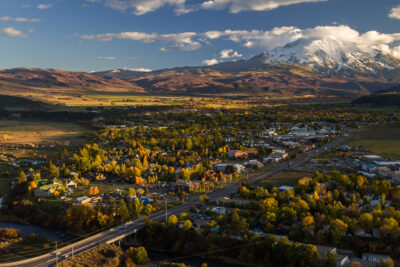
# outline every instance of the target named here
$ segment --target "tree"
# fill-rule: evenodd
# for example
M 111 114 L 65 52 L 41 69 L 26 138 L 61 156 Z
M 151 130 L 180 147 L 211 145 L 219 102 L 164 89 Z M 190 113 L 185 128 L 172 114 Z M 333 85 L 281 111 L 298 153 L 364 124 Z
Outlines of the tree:
M 183 230 L 186 231 L 190 230 L 193 226 L 192 222 L 189 220 L 185 220 L 185 222 L 183 224 Z
M 172 215 L 168 218 L 168 222 L 166 222 L 170 225 L 177 225 L 179 222 L 179 220 L 176 215 L 172 214 L 174 215 Z
M 372 229 L 373 225 L 373 216 L 371 214 L 367 213 L 364 213 L 360 215 L 359 221 L 362 228 L 368 231 L 370 231 Z
M 348 226 L 346 223 L 339 219 L 335 219 L 330 222 L 328 229 L 332 242 L 336 245 L 338 245 L 339 244 L 341 239 L 341 235 L 346 233 Z
M 132 260 L 135 264 L 143 265 L 149 262 L 149 260 L 147 252 L 145 248 L 143 247 L 139 247 L 135 248 L 131 247 L 126 252 L 127 254 Z
M 119 202 L 118 209 L 118 213 L 121 219 L 124 220 L 128 219 L 129 217 L 129 213 L 126 203 L 122 198 Z
M 49 164 L 49 173 L 48 175 L 49 179 L 55 179 L 59 177 L 59 168 L 54 165 L 52 161 L 50 161 Z
M 134 188 L 132 187 L 133 188 L 129 188 L 128 193 L 129 196 L 131 197 L 136 196 L 136 192 Z
M 17 183 L 20 184 L 27 182 L 27 179 L 25 173 L 22 171 L 21 171 L 18 178 Z
M 89 189 L 89 195 L 94 196 L 99 194 L 99 190 L 97 186 L 91 186 Z
M 377 267 L 393 267 L 394 265 L 394 261 L 390 258 L 386 259 L 388 260 L 382 260 L 375 265 Z
M 143 203 L 137 198 L 135 198 L 134 201 L 133 210 L 134 208 L 134 213 L 138 218 L 142 212 L 144 207 L 143 208 Z
M 144 211 L 145 215 L 147 215 L 147 216 L 151 214 L 153 209 L 153 208 L 151 204 L 146 204 Z
M 209 197 L 205 194 L 204 194 L 200 196 L 199 199 L 201 202 L 208 202 L 209 201 Z
M 147 157 L 146 155 L 143 159 L 142 168 L 143 171 L 147 171 L 147 170 L 149 166 L 147 158 Z

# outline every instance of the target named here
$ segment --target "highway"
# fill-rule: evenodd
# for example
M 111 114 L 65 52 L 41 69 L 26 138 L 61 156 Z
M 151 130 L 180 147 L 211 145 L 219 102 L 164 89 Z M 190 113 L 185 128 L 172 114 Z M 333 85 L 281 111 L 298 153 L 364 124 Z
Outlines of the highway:
M 40 256 L 16 262 L 0 264 L 0 267 L 25 266 L 55 266 L 57 262 L 60 262 L 72 256 L 86 251 L 105 243 L 120 239 L 121 236 L 132 234 L 143 226 L 143 219 L 138 219 L 110 229 L 77 242 L 58 249 L 57 252 L 53 252 Z M 348 135 L 345 134 L 342 138 L 335 140 L 323 147 L 300 155 L 295 159 L 290 161 L 290 166 L 294 167 L 303 163 L 311 159 L 315 154 L 331 150 L 342 144 L 348 139 Z M 221 198 L 230 195 L 231 193 L 236 192 L 241 184 L 242 181 L 232 183 L 223 188 L 217 190 L 208 194 L 210 201 L 217 201 Z M 249 178 L 248 183 L 256 183 L 288 168 L 289 162 L 284 162 L 269 170 L 257 174 Z M 192 207 L 200 202 L 197 196 L 196 198 L 190 200 L 181 205 L 175 207 L 168 210 L 168 214 L 178 214 L 189 211 Z M 161 210 L 147 217 L 151 220 L 165 220 L 165 211 Z

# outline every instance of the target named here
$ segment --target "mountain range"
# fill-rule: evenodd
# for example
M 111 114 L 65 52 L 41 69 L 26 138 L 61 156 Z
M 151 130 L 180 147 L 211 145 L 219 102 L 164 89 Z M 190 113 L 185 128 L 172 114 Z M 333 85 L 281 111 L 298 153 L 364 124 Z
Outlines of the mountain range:
M 63 91 L 67 88 L 85 91 L 122 92 L 155 94 L 214 95 L 236 96 L 241 95 L 276 97 L 338 97 L 353 98 L 389 88 L 400 83 L 400 59 L 377 49 L 361 49 L 349 42 L 345 43 L 329 38 L 316 40 L 300 39 L 282 46 L 277 47 L 249 59 L 221 63 L 211 66 L 189 67 L 182 67 L 144 72 L 121 69 L 90 73 L 65 71 L 50 69 L 19 68 L 6 70 L 0 70 L 0 93 L 3 86 L 1 82 L 35 88 L 59 88 Z

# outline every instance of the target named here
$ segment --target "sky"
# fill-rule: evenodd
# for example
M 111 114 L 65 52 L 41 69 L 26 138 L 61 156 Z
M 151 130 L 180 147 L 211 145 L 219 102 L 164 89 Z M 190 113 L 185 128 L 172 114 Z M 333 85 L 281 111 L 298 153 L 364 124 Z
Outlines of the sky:
M 113 69 L 152 70 L 182 66 L 200 66 L 241 59 L 245 59 L 302 38 L 322 38 L 326 37 L 353 42 L 362 49 L 376 48 L 400 59 L 400 2 L 396 0 L 0 0 L 0 68 L 28 67 L 51 68 L 75 71 L 96 71 Z

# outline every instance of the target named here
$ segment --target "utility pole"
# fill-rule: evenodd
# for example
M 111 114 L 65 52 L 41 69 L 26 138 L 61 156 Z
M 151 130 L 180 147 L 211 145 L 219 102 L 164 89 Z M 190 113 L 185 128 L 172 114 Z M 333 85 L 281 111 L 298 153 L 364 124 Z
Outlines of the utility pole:
M 168 222 L 168 218 L 167 203 L 167 199 L 165 199 L 165 220 L 167 224 Z
M 72 243 L 71 250 L 71 259 L 73 259 L 74 254 L 74 250 L 73 245 Z
M 57 240 L 55 244 L 56 250 L 55 249 L 56 259 L 56 267 L 58 266 L 58 258 L 57 245 Z

